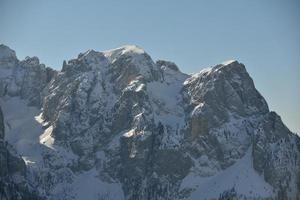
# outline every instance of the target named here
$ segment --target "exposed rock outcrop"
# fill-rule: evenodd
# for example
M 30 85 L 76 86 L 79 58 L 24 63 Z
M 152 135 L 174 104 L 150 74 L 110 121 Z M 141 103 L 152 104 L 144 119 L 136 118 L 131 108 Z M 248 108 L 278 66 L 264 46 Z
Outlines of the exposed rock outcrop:
M 103 198 L 135 200 L 140 199 L 213 199 L 241 198 L 250 199 L 261 198 L 296 199 L 300 197 L 300 171 L 299 167 L 300 153 L 300 138 L 285 127 L 278 115 L 270 111 L 266 102 L 256 88 L 244 65 L 236 61 L 231 61 L 205 69 L 198 73 L 191 75 L 183 74 L 173 62 L 160 60 L 155 63 L 147 53 L 139 47 L 130 45 L 103 52 L 91 50 L 81 54 L 76 58 L 63 62 L 62 70 L 57 72 L 46 67 L 35 58 L 27 58 L 23 61 L 18 61 L 13 51 L 2 45 L 0 49 L 0 97 L 6 106 L 11 99 L 19 98 L 28 103 L 22 109 L 32 109 L 27 105 L 34 105 L 39 112 L 31 115 L 38 120 L 32 129 L 36 140 L 34 144 L 21 143 L 28 154 L 29 149 L 39 150 L 40 161 L 33 163 L 29 154 L 27 171 L 23 162 L 18 162 L 16 171 L 24 173 L 31 171 L 30 183 L 36 186 L 41 194 L 48 199 L 83 199 L 82 194 L 88 194 L 85 199 L 99 199 Z M 14 109 L 8 107 L 5 114 L 10 114 L 7 124 L 11 133 L 19 124 L 14 122 Z M 10 174 L 3 166 L 3 175 Z M 0 136 L 4 137 L 3 130 L 0 125 Z M 19 141 L 13 141 L 17 147 Z
M 26 179 L 26 167 L 24 162 L 22 158 L 15 151 L 4 139 L 4 131 L 3 115 L 0 107 L 0 200 L 12 200 L 16 199 L 25 200 L 30 200 L 41 199 L 34 190 L 28 183 Z

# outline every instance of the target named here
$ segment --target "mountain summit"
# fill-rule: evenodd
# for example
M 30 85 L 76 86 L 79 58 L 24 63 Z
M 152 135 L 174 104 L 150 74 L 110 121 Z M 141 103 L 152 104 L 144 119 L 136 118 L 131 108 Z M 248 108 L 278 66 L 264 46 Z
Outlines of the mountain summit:
M 0 198 L 8 200 L 13 199 L 79 200 L 122 199 L 132 200 L 187 199 L 193 200 L 210 199 L 300 199 L 300 138 L 286 127 L 276 113 L 270 111 L 265 100 L 257 90 L 244 65 L 233 59 L 191 75 L 183 74 L 174 62 L 161 60 L 155 61 L 140 47 L 130 45 L 102 52 L 91 50 L 79 54 L 77 58 L 63 62 L 62 70 L 56 71 L 40 63 L 37 57 L 29 57 L 21 61 L 17 59 L 15 52 L 4 45 L 0 45 L 0 130 Z

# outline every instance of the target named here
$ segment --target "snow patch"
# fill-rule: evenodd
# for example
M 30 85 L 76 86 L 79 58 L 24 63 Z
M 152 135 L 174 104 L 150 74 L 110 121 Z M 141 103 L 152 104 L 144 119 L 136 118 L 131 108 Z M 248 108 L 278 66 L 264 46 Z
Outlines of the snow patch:
M 220 64 L 224 65 L 228 65 L 233 63 L 237 61 L 235 60 L 227 60 L 229 61 L 225 61 Z
M 41 146 L 39 143 L 39 135 L 43 132 L 43 128 L 41 124 L 37 120 L 36 122 L 35 116 L 39 116 L 40 110 L 34 107 L 27 106 L 27 101 L 23 100 L 18 97 L 4 97 L 0 100 L 0 104 L 4 115 L 5 130 L 6 130 L 5 138 L 8 142 L 14 146 L 16 150 L 20 153 L 22 157 L 26 159 L 26 163 L 38 163 L 42 162 L 42 151 Z
M 74 181 L 71 186 L 74 190 L 75 194 L 75 200 L 84 200 L 107 199 L 122 200 L 124 199 L 124 195 L 120 184 L 118 183 L 109 183 L 101 181 L 101 180 L 96 169 L 92 169 L 92 170 L 84 172 L 75 177 Z
M 135 129 L 133 129 L 129 131 L 124 133 L 123 136 L 127 138 L 134 136 L 135 132 Z
M 195 189 L 191 194 L 188 199 L 193 200 L 198 200 L 216 198 L 225 191 L 230 189 L 235 188 L 237 194 L 241 194 L 254 199 L 264 197 L 273 197 L 273 188 L 267 183 L 264 180 L 253 168 L 252 155 L 252 146 L 247 151 L 243 158 L 239 160 L 234 164 L 226 169 L 220 172 L 213 176 L 207 177 L 201 177 L 193 173 L 191 173 L 182 180 L 181 189 L 186 189 L 191 188 Z
M 43 144 L 48 147 L 52 149 L 54 149 L 53 145 L 54 143 L 54 139 L 51 135 L 53 130 L 53 126 L 49 126 L 39 138 L 40 139 L 40 143 Z

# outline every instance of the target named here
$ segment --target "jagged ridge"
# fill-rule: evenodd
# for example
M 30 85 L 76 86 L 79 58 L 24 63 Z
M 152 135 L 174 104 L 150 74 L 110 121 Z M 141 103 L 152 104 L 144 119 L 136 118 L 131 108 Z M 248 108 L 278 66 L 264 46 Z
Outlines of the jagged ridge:
M 26 162 L 33 175 L 29 181 L 34 184 L 43 196 L 48 199 L 83 199 L 82 194 L 89 194 L 85 199 L 107 198 L 118 199 L 184 199 L 215 198 L 233 195 L 243 198 L 299 198 L 299 137 L 289 131 L 275 113 L 269 111 L 266 101 L 255 88 L 254 83 L 243 65 L 234 60 L 203 70 L 197 74 L 189 75 L 182 73 L 174 63 L 160 60 L 155 63 L 147 53 L 139 47 L 130 45 L 103 52 L 90 50 L 63 64 L 62 70 L 58 72 L 45 67 L 35 58 L 28 58 L 23 61 L 18 61 L 13 51 L 2 45 L 0 49 L 0 86 L 1 106 L 9 113 L 12 106 L 9 102 L 19 102 L 18 97 L 25 99 L 20 105 L 26 109 L 26 103 L 36 106 L 31 117 L 39 113 L 38 124 L 30 123 L 37 141 L 34 145 L 17 146 L 20 154 L 26 148 Z M 18 136 L 16 130 L 18 125 L 13 123 L 13 119 L 21 115 L 14 111 L 15 116 L 11 117 L 9 134 Z M 254 177 L 251 182 L 243 182 L 233 177 L 240 177 L 244 180 L 249 176 Z M 204 195 L 202 191 L 209 191 L 210 184 L 216 182 L 214 189 Z M 30 155 L 30 149 L 34 150 L 38 149 L 39 155 Z M 82 185 L 83 178 L 94 185 Z M 10 138 L 12 144 L 18 144 Z M 44 166 L 42 171 L 38 166 Z

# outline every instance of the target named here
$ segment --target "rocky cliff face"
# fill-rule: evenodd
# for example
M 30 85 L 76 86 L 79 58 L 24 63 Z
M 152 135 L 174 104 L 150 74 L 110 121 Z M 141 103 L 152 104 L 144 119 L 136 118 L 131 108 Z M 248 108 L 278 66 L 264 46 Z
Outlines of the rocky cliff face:
M 26 178 L 26 167 L 24 162 L 22 159 L 13 148 L 13 147 L 4 140 L 4 133 L 5 129 L 4 128 L 3 117 L 1 107 L 0 110 L 0 200 L 21 199 L 39 199 L 39 197 L 32 187 L 31 187 Z
M 2 45 L 0 49 L 0 102 L 6 116 L 7 140 L 13 144 L 25 161 L 29 175 L 28 180 L 45 199 L 217 199 L 238 198 L 253 199 L 262 198 L 295 199 L 300 198 L 300 138 L 286 128 L 277 114 L 269 111 L 266 101 L 255 88 L 254 84 L 244 65 L 236 61 L 231 61 L 206 69 L 192 75 L 183 74 L 174 63 L 161 60 L 154 62 L 146 52 L 137 46 L 127 46 L 103 52 L 89 51 L 82 53 L 76 58 L 63 63 L 62 70 L 57 72 L 40 64 L 37 58 L 28 58 L 23 61 L 18 61 L 13 51 Z M 29 133 L 21 135 L 18 131 L 22 128 Z
M 0 67 L 1 71 L 0 78 L 0 96 L 18 96 L 24 99 L 28 100 L 28 104 L 31 105 L 40 106 L 42 102 L 43 95 L 42 94 L 43 89 L 52 78 L 56 72 L 50 68 L 45 67 L 45 65 L 39 63 L 39 59 L 36 57 L 26 57 L 25 60 L 21 61 L 18 60 L 14 51 L 3 45 L 0 45 L 0 50 L 1 54 L 0 61 Z

